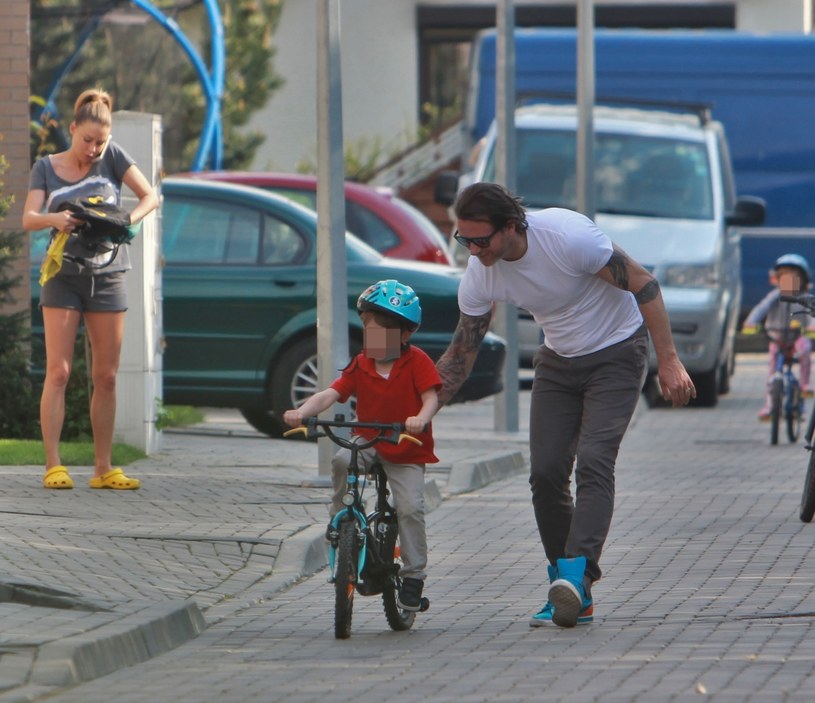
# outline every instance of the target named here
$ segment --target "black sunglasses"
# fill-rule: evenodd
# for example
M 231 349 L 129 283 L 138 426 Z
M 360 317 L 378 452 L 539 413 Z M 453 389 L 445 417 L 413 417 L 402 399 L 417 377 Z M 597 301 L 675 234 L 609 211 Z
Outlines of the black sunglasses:
M 469 247 L 471 244 L 482 249 L 489 247 L 491 238 L 505 227 L 499 227 L 491 232 L 489 235 L 482 237 L 470 237 L 472 238 L 465 237 L 459 234 L 458 229 L 454 232 L 453 237 L 459 244 L 465 247 Z

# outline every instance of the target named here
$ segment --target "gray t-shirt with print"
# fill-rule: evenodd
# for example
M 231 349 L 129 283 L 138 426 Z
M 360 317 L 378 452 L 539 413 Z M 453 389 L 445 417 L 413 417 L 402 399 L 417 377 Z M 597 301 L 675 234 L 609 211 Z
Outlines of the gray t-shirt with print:
M 110 142 L 101 160 L 93 164 L 87 175 L 77 182 L 66 181 L 56 174 L 49 156 L 36 161 L 32 169 L 30 183 L 30 190 L 43 190 L 46 195 L 46 211 L 57 212 L 60 204 L 68 200 L 93 196 L 101 196 L 105 202 L 120 205 L 122 184 L 125 173 L 135 162 L 125 151 L 114 142 Z M 114 245 L 106 245 L 105 250 L 97 252 L 85 246 L 79 237 L 70 236 L 65 248 L 61 275 L 91 274 L 96 275 L 112 273 L 130 269 L 131 265 L 127 245 L 120 246 L 114 258 L 110 261 Z M 85 260 L 90 265 L 86 266 L 71 259 Z

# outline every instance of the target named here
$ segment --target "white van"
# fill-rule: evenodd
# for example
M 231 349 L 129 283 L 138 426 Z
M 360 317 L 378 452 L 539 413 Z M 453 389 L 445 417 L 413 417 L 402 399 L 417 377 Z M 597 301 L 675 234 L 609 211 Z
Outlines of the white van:
M 734 363 L 734 346 L 741 296 L 739 241 L 732 225 L 761 224 L 764 214 L 763 202 L 754 198 L 737 199 L 723 127 L 701 110 L 698 114 L 599 106 L 594 109 L 595 153 L 595 221 L 612 240 L 655 275 L 661 286 L 679 356 L 693 378 L 698 394 L 696 405 L 714 406 L 719 394 L 727 392 Z M 575 105 L 538 104 L 516 110 L 516 189 L 529 210 L 556 206 L 576 209 L 576 141 L 577 113 Z M 484 140 L 473 173 L 463 177 L 459 187 L 473 181 L 495 181 L 496 126 L 494 122 Z M 651 373 L 656 372 L 656 359 L 652 353 Z

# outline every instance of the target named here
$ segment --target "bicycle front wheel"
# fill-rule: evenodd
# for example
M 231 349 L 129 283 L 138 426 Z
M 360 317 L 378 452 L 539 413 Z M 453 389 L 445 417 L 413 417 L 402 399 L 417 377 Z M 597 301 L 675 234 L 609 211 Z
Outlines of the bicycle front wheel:
M 356 532 L 356 526 L 352 520 L 342 521 L 340 527 L 336 553 L 335 594 L 335 639 L 345 639 L 350 638 L 353 609 L 354 593 L 357 580 L 358 552 Z
M 786 426 L 788 439 L 792 443 L 796 443 L 800 435 L 802 408 L 802 400 L 800 387 L 797 382 L 792 382 L 790 389 L 788 403 L 786 410 Z
M 771 445 L 777 445 L 779 436 L 780 421 L 782 413 L 783 393 L 783 382 L 779 377 L 772 381 L 770 392 L 771 404 Z
M 802 496 L 799 516 L 801 520 L 806 523 L 811 522 L 815 513 L 815 451 L 810 450 L 810 455 Z
M 385 530 L 380 539 L 380 556 L 384 564 L 392 567 L 393 577 L 387 579 L 382 592 L 383 607 L 387 621 L 393 631 L 404 631 L 411 628 L 415 620 L 415 612 L 403 610 L 397 604 L 398 589 L 401 584 L 398 574 L 398 566 L 395 562 L 396 558 L 396 546 L 399 526 L 395 523 L 388 523 Z

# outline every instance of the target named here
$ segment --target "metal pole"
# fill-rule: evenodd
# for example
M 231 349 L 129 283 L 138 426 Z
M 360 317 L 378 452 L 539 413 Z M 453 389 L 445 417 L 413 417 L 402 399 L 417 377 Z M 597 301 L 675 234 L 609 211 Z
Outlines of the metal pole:
M 317 235 L 317 298 L 318 320 L 317 328 L 318 382 L 320 388 L 326 388 L 336 377 L 337 371 L 347 364 L 349 354 L 345 228 L 343 137 L 340 62 L 339 0 L 319 0 L 317 18 L 317 118 L 318 125 L 317 176 L 318 180 L 317 195 L 318 228 Z M 318 441 L 318 475 L 331 476 L 330 461 L 335 447 L 327 438 Z
M 515 99 L 515 83 L 514 0 L 499 0 L 497 7 L 496 84 L 496 118 L 497 126 L 496 163 L 496 180 L 513 193 L 515 188 L 515 134 L 514 121 Z M 503 372 L 503 391 L 495 396 L 494 415 L 494 430 L 499 431 L 517 431 L 519 427 L 518 332 L 518 312 L 514 305 L 500 302 L 496 307 L 494 322 L 494 330 L 506 340 L 507 349 Z
M 595 167 L 593 113 L 595 97 L 594 32 L 594 9 L 593 0 L 579 0 L 577 16 L 578 24 L 577 71 L 577 99 L 578 115 L 576 172 L 577 176 L 577 210 L 593 220 L 596 207 L 595 200 L 594 171 Z

